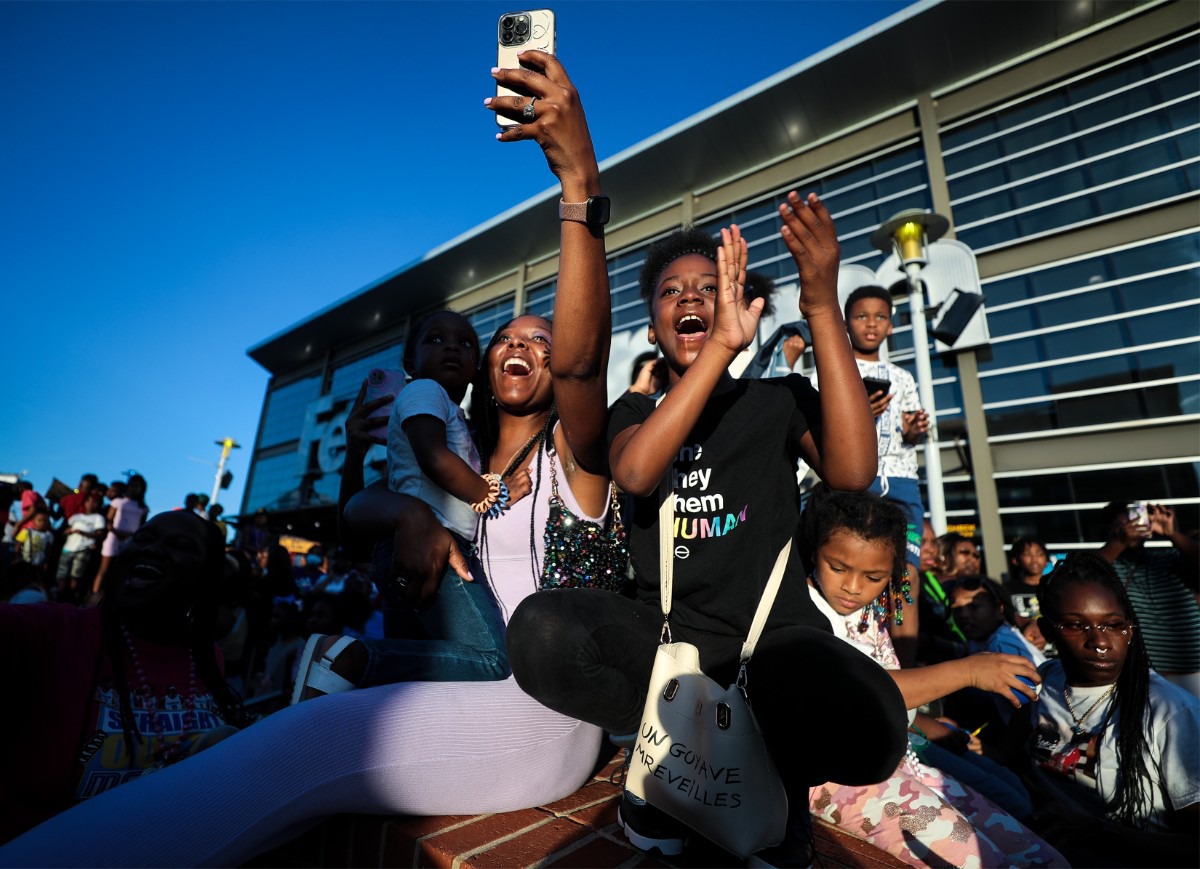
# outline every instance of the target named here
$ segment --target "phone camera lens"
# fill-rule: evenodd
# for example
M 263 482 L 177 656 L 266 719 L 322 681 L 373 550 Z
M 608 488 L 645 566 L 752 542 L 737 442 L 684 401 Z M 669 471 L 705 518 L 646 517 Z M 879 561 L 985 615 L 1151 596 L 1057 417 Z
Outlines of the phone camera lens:
M 515 24 L 515 20 L 513 16 L 506 16 L 502 19 L 501 24 L 502 28 L 506 30 L 511 30 Z
M 517 24 L 515 29 L 518 35 L 523 36 L 527 35 L 529 28 L 529 22 L 525 19 L 521 19 Z
M 500 40 L 502 44 L 507 46 L 513 44 L 515 37 L 511 32 L 506 31 L 502 31 L 500 36 Z

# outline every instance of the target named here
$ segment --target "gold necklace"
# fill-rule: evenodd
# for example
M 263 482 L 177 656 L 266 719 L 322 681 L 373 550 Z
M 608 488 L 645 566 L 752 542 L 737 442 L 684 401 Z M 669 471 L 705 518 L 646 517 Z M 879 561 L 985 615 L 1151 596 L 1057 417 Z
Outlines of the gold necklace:
M 1076 735 L 1083 734 L 1085 731 L 1083 724 L 1097 708 L 1102 703 L 1115 691 L 1116 684 L 1115 683 L 1107 689 L 1088 709 L 1082 716 L 1078 715 L 1071 700 L 1070 686 L 1064 686 L 1064 699 L 1071 715 L 1075 722 L 1073 731 Z

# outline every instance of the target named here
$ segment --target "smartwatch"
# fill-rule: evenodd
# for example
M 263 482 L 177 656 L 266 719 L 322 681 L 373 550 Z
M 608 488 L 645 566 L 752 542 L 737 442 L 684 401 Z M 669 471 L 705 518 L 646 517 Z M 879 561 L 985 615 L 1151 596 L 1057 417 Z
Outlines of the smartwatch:
M 610 214 L 610 200 L 606 195 L 591 196 L 585 202 L 577 203 L 568 203 L 560 200 L 559 207 L 559 219 L 583 223 L 592 228 L 604 227 L 609 222 Z

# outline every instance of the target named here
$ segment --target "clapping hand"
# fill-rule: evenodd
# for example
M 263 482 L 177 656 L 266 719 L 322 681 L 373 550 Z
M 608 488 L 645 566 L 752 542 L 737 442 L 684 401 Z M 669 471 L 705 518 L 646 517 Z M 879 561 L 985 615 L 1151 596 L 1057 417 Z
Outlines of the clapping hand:
M 807 319 L 830 308 L 838 310 L 837 277 L 840 260 L 840 249 L 833 221 L 824 204 L 815 193 L 809 193 L 806 199 L 802 199 L 796 191 L 791 191 L 779 208 L 783 223 L 781 235 L 796 264 L 799 275 L 800 291 L 799 307 L 802 315 Z
M 715 302 L 715 318 L 710 339 L 736 355 L 749 346 L 756 336 L 758 323 L 766 300 L 762 298 L 747 301 L 745 294 L 746 262 L 748 258 L 747 245 L 737 226 L 733 224 L 730 228 L 721 230 L 721 243 L 717 251 L 717 290 Z

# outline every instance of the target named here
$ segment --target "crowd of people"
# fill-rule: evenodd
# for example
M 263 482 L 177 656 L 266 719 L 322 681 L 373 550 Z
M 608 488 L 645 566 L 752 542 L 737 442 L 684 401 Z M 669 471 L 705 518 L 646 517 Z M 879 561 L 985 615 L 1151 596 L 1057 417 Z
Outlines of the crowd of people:
M 281 546 L 264 512 L 245 519 L 234 543 L 203 503 L 151 516 L 140 477 L 104 500 L 93 477 L 49 511 L 29 486 L 17 494 L 0 623 L 0 647 L 24 661 L 16 689 L 35 713 L 5 723 L 9 743 L 38 747 L 17 768 L 0 810 L 0 865 L 239 865 L 333 813 L 465 814 L 516 810 L 555 801 L 582 786 L 598 763 L 636 740 L 662 626 L 659 555 L 673 559 L 672 637 L 698 646 L 705 673 L 730 685 L 755 608 L 777 558 L 784 579 L 743 680 L 788 799 L 784 838 L 749 858 L 751 865 L 810 866 L 814 814 L 915 866 L 1196 865 L 1200 815 L 1200 623 L 1197 547 L 1167 506 L 1118 501 L 1101 512 L 1104 546 L 1051 562 L 1041 541 L 1014 541 L 1004 579 L 987 577 L 975 539 L 935 532 L 921 506 L 916 448 L 929 428 L 909 376 L 880 356 L 893 322 L 888 292 L 864 287 L 839 304 L 837 229 L 819 197 L 790 192 L 779 205 L 780 239 L 797 269 L 809 339 L 786 345 L 789 361 L 810 357 L 816 374 L 760 380 L 731 377 L 730 363 L 751 344 L 770 293 L 746 274 L 747 246 L 734 225 L 715 238 L 687 227 L 651 245 L 639 279 L 655 355 L 634 365 L 631 390 L 607 407 L 610 305 L 604 246 L 605 200 L 580 98 L 558 59 L 530 50 L 518 70 L 493 70 L 496 81 L 519 95 L 488 98 L 485 107 L 507 120 L 500 141 L 536 140 L 562 187 L 559 278 L 554 320 L 519 315 L 483 345 L 463 316 L 442 310 L 414 322 L 404 348 L 409 382 L 394 396 L 356 399 L 349 416 L 336 541 L 294 556 Z M 624 792 L 619 823 L 635 846 L 671 856 L 700 836 L 655 802 Z M 386 482 L 364 487 L 362 463 L 371 444 L 387 444 Z M 261 696 L 287 696 L 291 705 L 251 723 L 247 710 Z M 821 479 L 802 501 L 798 467 Z

